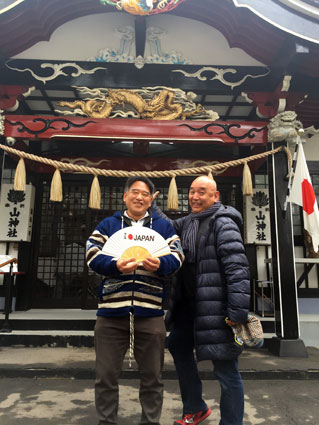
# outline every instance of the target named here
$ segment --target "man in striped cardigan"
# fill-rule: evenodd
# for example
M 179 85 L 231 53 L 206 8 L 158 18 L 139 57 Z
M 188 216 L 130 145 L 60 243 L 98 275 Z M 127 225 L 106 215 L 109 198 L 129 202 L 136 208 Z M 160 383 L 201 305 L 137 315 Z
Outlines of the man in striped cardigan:
M 99 425 L 117 425 L 118 395 L 118 381 L 122 368 L 124 357 L 129 347 L 134 349 L 134 355 L 137 362 L 141 378 L 140 387 L 140 400 L 142 408 L 140 425 L 159 425 L 163 399 L 163 387 L 161 375 L 164 358 L 165 330 L 162 305 L 164 294 L 164 277 L 172 274 L 179 269 L 184 258 L 179 239 L 170 223 L 149 210 L 154 192 L 154 185 L 147 177 L 130 177 L 125 185 L 123 199 L 127 208 L 124 213 L 118 212 L 100 222 L 87 241 L 87 265 L 103 277 L 98 292 L 98 308 L 95 329 L 96 370 L 95 399 Z M 146 226 L 159 233 L 168 243 L 171 254 L 157 258 L 149 257 L 140 264 L 133 258 L 126 260 L 105 255 L 102 249 L 108 238 L 121 229 L 130 226 Z

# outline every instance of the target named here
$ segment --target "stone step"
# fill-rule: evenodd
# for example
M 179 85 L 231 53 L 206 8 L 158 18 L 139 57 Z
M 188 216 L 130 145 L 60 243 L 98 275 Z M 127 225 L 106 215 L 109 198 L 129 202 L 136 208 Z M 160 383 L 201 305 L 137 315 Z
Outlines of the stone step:
M 9 315 L 8 323 L 4 323 L 4 320 L 0 320 L 0 330 L 4 330 L 8 327 L 8 332 L 0 332 L 0 345 L 5 347 L 19 345 L 33 347 L 47 346 L 66 347 L 70 346 L 77 347 L 94 347 L 94 342 L 93 337 L 96 314 L 96 310 L 61 310 L 53 309 L 47 310 L 36 309 L 25 311 L 16 311 Z M 266 317 L 261 319 L 266 340 L 275 336 L 274 318 Z
M 38 347 L 44 346 L 59 347 L 94 347 L 94 340 L 93 331 L 73 330 L 52 330 L 44 331 L 16 330 L 18 331 L 13 330 L 11 333 L 3 332 L 0 333 L 0 346 L 4 347 L 15 346 Z M 264 333 L 265 346 L 269 340 L 276 335 L 273 333 Z

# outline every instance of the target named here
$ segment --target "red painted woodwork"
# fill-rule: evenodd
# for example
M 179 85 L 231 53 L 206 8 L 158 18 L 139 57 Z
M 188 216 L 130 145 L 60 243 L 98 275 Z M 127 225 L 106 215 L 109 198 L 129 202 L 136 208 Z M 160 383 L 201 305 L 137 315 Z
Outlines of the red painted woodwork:
M 125 119 L 97 119 L 78 117 L 33 116 L 25 115 L 7 115 L 5 122 L 5 137 L 10 136 L 19 139 L 41 140 L 58 139 L 64 140 L 93 139 L 97 141 L 113 140 L 132 141 L 154 141 L 154 140 L 171 142 L 214 143 L 221 143 L 247 145 L 254 145 L 267 144 L 267 122 L 228 122 L 190 121 L 168 121 Z M 233 137 L 226 133 L 222 126 L 228 126 L 230 132 Z M 202 127 L 209 126 L 207 131 L 212 133 L 208 135 Z M 71 126 L 67 129 L 69 123 L 74 123 L 77 127 Z M 188 125 L 195 129 L 203 129 L 199 131 L 191 130 Z M 44 121 L 50 122 L 47 128 Z M 238 137 L 238 141 L 234 141 L 234 137 Z
M 303 124 L 304 127 L 312 126 L 314 123 L 318 123 L 319 111 L 319 102 L 318 100 L 306 99 L 305 101 L 297 106 L 295 110 L 297 114 L 298 118 Z
M 280 100 L 283 99 L 286 101 L 285 110 L 296 110 L 297 105 L 304 100 L 306 93 L 292 93 L 285 91 L 281 91 L 281 87 L 272 93 L 262 92 L 250 92 L 246 93 L 247 97 L 251 100 L 253 105 L 255 106 L 260 117 L 267 118 L 272 118 L 279 112 Z
M 12 86 L 0 85 L 0 109 L 4 110 L 5 111 L 9 109 L 14 107 L 19 99 L 21 98 L 22 94 L 26 92 L 29 88 L 30 87 L 20 86 Z

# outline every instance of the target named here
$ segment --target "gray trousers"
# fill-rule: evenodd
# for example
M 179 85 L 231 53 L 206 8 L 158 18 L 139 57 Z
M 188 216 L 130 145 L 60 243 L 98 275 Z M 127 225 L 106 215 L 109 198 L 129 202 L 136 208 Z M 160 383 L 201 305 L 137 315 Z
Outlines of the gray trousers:
M 95 326 L 96 375 L 95 388 L 95 399 L 96 409 L 100 425 L 116 425 L 119 400 L 119 389 L 118 382 L 122 368 L 125 354 L 129 346 L 129 316 L 122 317 L 98 317 Z M 140 384 L 139 397 L 142 408 L 140 425 L 159 425 L 163 399 L 163 384 L 161 380 L 162 369 L 164 360 L 164 350 L 166 333 L 163 316 L 158 317 L 135 317 L 134 322 L 135 329 L 134 334 L 134 354 L 140 374 Z

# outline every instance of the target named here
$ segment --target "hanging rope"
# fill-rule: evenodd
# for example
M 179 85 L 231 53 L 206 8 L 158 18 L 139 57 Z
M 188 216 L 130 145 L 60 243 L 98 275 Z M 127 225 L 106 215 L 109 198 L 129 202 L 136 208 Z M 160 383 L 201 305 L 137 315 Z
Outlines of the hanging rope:
M 130 328 L 129 347 L 129 368 L 133 367 L 132 366 L 132 362 L 134 355 L 134 315 L 131 311 L 129 316 L 130 322 L 129 328 Z
M 243 196 L 252 195 L 252 186 L 251 175 L 248 163 L 263 158 L 281 151 L 285 151 L 289 162 L 290 168 L 292 163 L 291 153 L 287 147 L 281 146 L 275 149 L 248 157 L 217 164 L 206 165 L 204 166 L 162 171 L 140 171 L 108 170 L 71 164 L 42 157 L 25 152 L 0 144 L 0 148 L 7 152 L 20 157 L 17 169 L 15 174 L 14 185 L 14 190 L 24 190 L 26 177 L 25 168 L 23 159 L 39 162 L 55 168 L 55 172 L 51 183 L 50 198 L 51 201 L 62 201 L 62 183 L 60 171 L 68 171 L 86 174 L 90 174 L 94 176 L 91 187 L 89 206 L 91 208 L 100 209 L 101 194 L 98 176 L 113 177 L 120 177 L 143 176 L 151 178 L 171 177 L 171 181 L 168 194 L 167 208 L 173 210 L 178 210 L 178 192 L 175 179 L 176 177 L 197 174 L 206 174 L 213 178 L 214 172 L 238 166 L 243 165 Z
M 285 150 L 288 156 L 289 150 L 281 146 L 275 149 L 248 157 L 222 163 L 189 168 L 171 170 L 157 171 L 136 171 L 114 170 L 108 170 L 71 164 L 46 158 L 31 154 L 0 144 L 0 148 L 7 152 L 18 156 L 21 158 L 27 159 L 45 164 L 51 166 L 60 170 L 78 172 L 85 174 L 99 175 L 113 177 L 145 176 L 151 178 L 173 177 L 190 175 L 191 174 L 203 174 L 226 169 L 226 168 L 238 166 L 259 159 L 265 158 L 270 155 Z
M 292 167 L 293 159 L 291 152 L 287 146 L 282 146 L 282 147 L 285 152 L 286 153 L 289 165 L 289 171 Z

